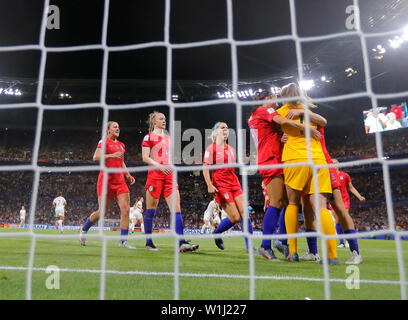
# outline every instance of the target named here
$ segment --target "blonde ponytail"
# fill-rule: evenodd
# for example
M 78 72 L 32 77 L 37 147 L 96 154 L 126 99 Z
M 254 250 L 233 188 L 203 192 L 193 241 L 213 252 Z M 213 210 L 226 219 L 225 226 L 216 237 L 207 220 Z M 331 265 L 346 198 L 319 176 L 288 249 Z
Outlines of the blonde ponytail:
M 149 118 L 147 122 L 148 122 L 149 128 L 149 133 L 151 133 L 154 129 L 154 120 L 158 114 L 159 114 L 161 113 L 157 111 L 153 111 L 153 112 L 149 114 Z

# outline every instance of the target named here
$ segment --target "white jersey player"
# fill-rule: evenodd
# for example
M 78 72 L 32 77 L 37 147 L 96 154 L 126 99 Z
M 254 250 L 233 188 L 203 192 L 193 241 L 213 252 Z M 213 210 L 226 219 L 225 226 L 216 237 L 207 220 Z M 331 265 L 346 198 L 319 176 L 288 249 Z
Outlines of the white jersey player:
M 67 203 L 64 197 L 62 197 L 62 193 L 58 193 L 58 197 L 53 200 L 53 206 L 55 209 L 55 215 L 57 219 L 56 225 L 57 229 L 61 231 L 62 234 L 63 232 L 63 222 L 65 218 L 65 208 L 67 204 Z
M 143 214 L 143 206 L 144 198 L 140 197 L 133 207 L 130 207 L 129 218 L 129 232 L 132 233 L 134 232 L 134 229 L 137 224 L 140 223 L 141 229 L 141 230 L 144 234 L 144 222 L 142 212 Z
M 20 212 L 19 211 L 20 219 L 20 223 L 19 227 L 21 228 L 24 227 L 25 222 L 26 218 L 26 211 L 24 206 L 22 206 Z
M 218 203 L 214 200 L 212 200 L 208 205 L 203 217 L 204 223 L 204 224 L 201 229 L 201 231 L 202 235 L 207 229 L 207 233 L 212 233 L 215 229 L 220 223 L 223 218 L 227 217 L 227 216 L 226 212 L 219 207 Z

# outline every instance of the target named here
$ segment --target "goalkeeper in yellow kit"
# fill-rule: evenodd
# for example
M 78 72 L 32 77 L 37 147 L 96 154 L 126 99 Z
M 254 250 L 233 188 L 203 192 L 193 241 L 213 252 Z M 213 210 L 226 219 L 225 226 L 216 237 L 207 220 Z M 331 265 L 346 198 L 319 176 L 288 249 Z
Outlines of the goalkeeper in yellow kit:
M 331 216 L 327 208 L 327 199 L 329 194 L 332 193 L 329 169 L 325 168 L 318 169 L 315 177 L 318 179 L 319 190 L 315 190 L 313 172 L 312 167 L 308 166 L 284 167 L 284 177 L 289 203 L 286 210 L 285 219 L 287 234 L 298 233 L 298 216 L 301 194 L 310 195 L 310 199 L 314 212 L 316 212 L 315 203 L 315 197 L 318 197 L 318 201 L 320 205 L 320 213 L 321 225 L 323 233 L 327 235 L 336 235 L 335 225 Z M 290 164 L 308 161 L 307 141 L 304 132 L 288 126 L 283 125 L 281 130 L 288 135 L 288 139 L 284 147 L 282 155 L 282 161 L 286 164 Z M 283 117 L 304 123 L 306 111 L 302 100 L 288 102 L 276 111 Z M 318 165 L 327 163 L 319 140 L 310 138 L 310 152 L 313 163 Z M 288 98 L 301 96 L 301 89 L 294 83 L 290 83 L 282 88 L 281 95 L 284 98 Z M 334 238 L 327 241 L 329 264 L 332 265 L 338 264 L 336 241 Z M 299 261 L 297 249 L 297 238 L 289 238 L 289 255 L 288 260 L 293 261 Z M 314 127 L 319 126 L 324 127 L 327 121 L 319 115 L 309 111 L 310 126 Z M 308 104 L 312 107 L 316 106 Z

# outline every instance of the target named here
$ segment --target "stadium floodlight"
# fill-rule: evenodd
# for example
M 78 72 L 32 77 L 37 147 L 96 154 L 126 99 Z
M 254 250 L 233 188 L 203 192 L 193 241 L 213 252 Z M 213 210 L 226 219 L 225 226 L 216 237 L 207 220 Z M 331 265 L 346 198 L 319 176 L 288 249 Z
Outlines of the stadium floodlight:
M 321 81 L 326 81 L 327 80 L 326 76 L 322 76 L 321 79 Z
M 299 84 L 302 90 L 309 90 L 316 86 L 315 85 L 314 80 L 304 80 L 299 83 Z
M 390 41 L 389 39 L 390 47 L 395 49 L 400 47 L 400 43 L 398 41 L 394 39 L 390 39 Z

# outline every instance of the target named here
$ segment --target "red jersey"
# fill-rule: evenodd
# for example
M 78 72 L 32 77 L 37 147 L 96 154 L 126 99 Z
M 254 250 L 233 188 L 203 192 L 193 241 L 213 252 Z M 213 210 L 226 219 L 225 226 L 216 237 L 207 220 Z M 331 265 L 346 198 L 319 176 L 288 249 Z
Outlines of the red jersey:
M 341 195 L 342 193 L 343 202 L 346 203 L 350 201 L 348 190 L 348 183 L 352 181 L 350 177 L 347 173 L 340 171 L 339 172 L 339 176 Z
M 279 125 L 272 121 L 274 116 L 279 115 L 275 110 L 276 105 L 266 105 L 258 108 L 253 112 L 248 122 L 251 134 L 255 145 L 257 149 L 257 165 L 263 165 L 281 163 L 281 159 L 282 157 L 280 140 L 278 135 Z
M 118 141 L 119 140 L 114 141 L 106 137 L 105 149 L 106 147 L 105 153 L 106 155 L 115 153 L 119 151 L 125 153 L 125 146 L 122 142 Z M 126 183 L 124 177 L 124 172 L 116 173 L 109 173 L 108 184 L 119 184 Z M 115 158 L 110 158 L 105 160 L 106 167 L 111 168 L 123 168 L 123 159 Z M 100 140 L 96 148 L 102 148 L 102 140 Z M 103 175 L 103 171 L 100 171 L 99 176 L 100 181 L 102 181 Z
M 324 128 L 322 127 L 317 127 L 317 129 L 320 133 L 322 137 L 321 140 L 320 140 L 324 155 L 325 155 L 326 161 L 328 164 L 332 164 L 333 162 L 326 148 L 326 146 L 324 134 Z
M 205 153 L 203 163 L 210 165 L 215 165 L 230 164 L 235 163 L 236 156 L 235 155 L 235 151 L 232 147 L 227 144 L 225 148 L 214 143 L 207 147 Z M 224 169 L 219 169 L 213 170 L 212 177 L 212 182 L 215 187 L 220 187 L 225 188 L 234 187 L 240 184 L 234 168 L 226 168 Z
M 151 132 L 145 136 L 142 142 L 142 147 L 146 147 L 150 148 L 150 157 L 155 161 L 163 165 L 169 165 L 170 163 L 169 159 L 170 155 L 170 136 L 165 134 L 162 137 L 154 132 Z M 172 178 L 172 174 L 168 175 L 164 174 L 161 170 L 157 169 L 158 170 L 148 170 L 148 178 L 159 179 L 168 179 Z

